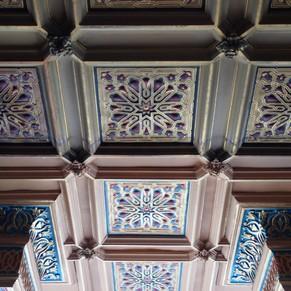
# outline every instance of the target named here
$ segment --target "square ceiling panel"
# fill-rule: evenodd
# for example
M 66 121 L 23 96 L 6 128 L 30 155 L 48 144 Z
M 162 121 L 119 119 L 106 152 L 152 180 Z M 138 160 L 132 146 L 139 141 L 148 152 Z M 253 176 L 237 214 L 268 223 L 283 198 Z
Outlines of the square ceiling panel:
M 280 9 L 286 9 L 291 8 L 291 0 L 271 0 L 271 8 Z
M 104 185 L 107 217 L 107 230 L 108 234 L 144 234 L 185 235 L 187 207 L 189 193 L 189 182 L 183 181 L 146 181 L 124 180 L 122 181 L 105 181 Z
M 0 68 L 0 142 L 49 142 L 47 125 L 46 124 L 44 108 L 41 96 L 40 86 L 38 76 L 37 69 L 33 68 Z
M 97 8 L 126 8 L 130 9 L 135 8 L 180 8 L 184 7 L 189 8 L 202 8 L 203 2 L 202 0 L 188 0 L 190 1 L 182 0 L 90 0 L 90 7 L 94 9 Z
M 198 68 L 96 68 L 95 72 L 96 76 L 96 81 L 98 105 L 100 121 L 100 133 L 103 142 L 191 142 L 193 138 L 194 105 L 196 97 L 198 74 Z
M 24 0 L 0 0 L 0 9 L 3 8 L 7 9 L 8 8 L 24 8 Z
M 146 263 L 130 262 L 126 263 L 122 262 L 113 263 L 114 291 L 160 291 L 164 290 L 173 291 L 180 291 L 181 276 L 182 268 L 182 263 L 150 262 Z
M 291 68 L 258 68 L 253 93 L 253 97 L 247 129 L 246 138 L 246 142 L 291 142 Z

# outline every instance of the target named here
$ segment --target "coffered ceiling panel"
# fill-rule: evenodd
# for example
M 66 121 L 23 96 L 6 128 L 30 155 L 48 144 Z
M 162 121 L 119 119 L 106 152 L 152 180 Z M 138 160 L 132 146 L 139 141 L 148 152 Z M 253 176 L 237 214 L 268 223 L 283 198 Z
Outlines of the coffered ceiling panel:
M 38 72 L 36 68 L 0 68 L 0 140 L 3 142 L 49 142 L 49 135 L 46 120 L 46 116 L 42 99 L 43 95 L 41 90 Z
M 107 205 L 107 224 L 109 234 L 150 234 L 185 235 L 186 217 L 188 197 L 189 187 L 189 183 L 182 181 L 105 181 L 105 188 Z
M 124 262 L 117 262 L 112 264 L 114 277 L 114 291 L 135 291 L 140 290 L 144 291 L 148 290 L 155 291 L 160 291 L 164 290 L 173 291 L 180 291 L 180 284 L 182 268 L 182 263 L 178 263 L 154 262 L 143 263 L 133 262 L 128 263 Z
M 258 68 L 253 91 L 253 97 L 246 136 L 246 142 L 291 142 L 291 126 L 290 122 L 291 118 L 290 106 L 291 106 L 290 100 L 291 94 L 291 68 L 277 68 L 268 67 L 264 68 Z
M 193 126 L 198 74 L 198 68 L 96 68 L 95 72 L 96 78 L 96 85 L 98 92 L 98 105 L 101 128 L 100 134 L 104 142 L 191 142 L 193 139 Z
M 104 0 L 90 0 L 90 7 L 93 8 L 148 8 L 177 8 L 181 7 L 190 8 L 202 8 L 202 4 L 203 4 L 202 0 L 192 0 L 188 1 L 182 0 L 165 0 L 167 1 L 161 0 L 156 1 L 150 0 Z

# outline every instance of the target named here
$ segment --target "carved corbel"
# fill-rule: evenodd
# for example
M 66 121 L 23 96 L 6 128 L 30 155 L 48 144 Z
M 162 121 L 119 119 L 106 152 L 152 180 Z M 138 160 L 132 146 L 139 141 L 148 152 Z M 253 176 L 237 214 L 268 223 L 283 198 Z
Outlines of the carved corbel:
M 58 57 L 69 56 L 73 54 L 72 42 L 69 35 L 51 35 L 49 34 L 47 38 L 48 39 L 48 43 L 49 51 L 50 55 L 53 56 Z
M 247 41 L 243 38 L 235 34 L 230 34 L 230 36 L 228 36 L 217 45 L 216 48 L 220 53 L 223 53 L 226 57 L 231 59 L 237 55 L 239 51 L 244 51 L 248 46 L 249 45 Z
M 72 173 L 76 176 L 80 177 L 84 175 L 87 172 L 88 168 L 84 163 L 81 163 L 75 160 L 75 161 L 66 167 L 65 171 L 68 173 Z
M 212 176 L 218 176 L 222 173 L 223 173 L 230 178 L 232 175 L 232 169 L 230 165 L 226 163 L 219 161 L 219 159 L 215 158 L 214 160 L 208 161 L 208 162 L 205 166 L 205 170 Z
M 73 247 L 72 251 L 68 258 L 68 260 L 77 261 L 75 260 L 85 259 L 89 259 L 87 260 L 93 259 L 96 255 L 97 257 L 97 250 L 96 252 L 97 247 L 97 243 L 94 240 L 90 239 L 86 239 L 85 241 L 78 246 Z
M 196 247 L 194 248 L 196 249 L 195 252 L 194 259 L 198 259 L 206 261 L 208 260 L 217 261 L 226 261 L 226 259 L 222 252 L 222 246 L 210 246 L 209 243 L 198 242 Z

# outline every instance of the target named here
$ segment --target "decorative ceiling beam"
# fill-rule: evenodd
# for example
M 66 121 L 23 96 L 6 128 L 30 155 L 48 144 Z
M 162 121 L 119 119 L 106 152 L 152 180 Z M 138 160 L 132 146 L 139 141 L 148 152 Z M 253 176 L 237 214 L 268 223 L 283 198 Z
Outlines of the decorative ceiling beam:
M 241 206 L 245 206 L 250 207 L 260 205 L 268 205 L 274 207 L 285 206 L 289 204 L 291 204 L 291 193 L 289 192 L 269 192 L 265 191 L 263 192 L 235 192 L 234 191 L 233 196 Z
M 194 250 L 190 249 L 181 250 L 163 249 L 150 249 L 146 248 L 138 249 L 111 249 L 102 247 L 97 250 L 97 256 L 101 259 L 105 261 L 191 261 L 195 258 L 195 254 Z
M 103 243 L 103 245 L 141 245 L 145 246 L 150 245 L 184 245 L 189 246 L 190 244 L 189 240 L 184 236 L 174 236 L 152 235 L 108 235 L 105 239 Z
M 64 179 L 69 175 L 69 171 L 64 167 L 0 167 L 0 179 L 46 179 L 50 180 L 55 179 L 62 180 Z
M 96 168 L 90 167 L 89 173 L 93 178 L 98 179 L 176 179 L 198 179 L 202 177 L 207 174 L 207 172 L 201 163 L 194 167 L 98 167 Z
M 232 179 L 235 180 L 291 180 L 291 168 L 256 168 L 238 167 L 234 167 L 232 170 Z

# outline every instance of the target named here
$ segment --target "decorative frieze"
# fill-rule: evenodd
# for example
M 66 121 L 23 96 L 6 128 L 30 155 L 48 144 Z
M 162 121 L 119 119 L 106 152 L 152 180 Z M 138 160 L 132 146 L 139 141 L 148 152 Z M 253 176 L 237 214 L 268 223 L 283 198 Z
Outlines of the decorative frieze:
M 253 97 L 245 141 L 248 142 L 291 142 L 291 106 L 290 102 L 291 94 L 291 68 L 266 68 L 258 68 L 254 88 Z
M 189 142 L 192 140 L 193 120 L 195 97 L 197 86 L 198 68 L 96 68 L 96 89 L 98 92 L 98 104 L 101 128 L 101 135 L 103 142 Z
M 104 185 L 106 198 L 107 224 L 109 234 L 157 234 L 180 235 L 185 234 L 187 204 L 189 188 L 189 183 L 184 181 L 139 181 L 130 180 L 126 181 L 106 181 Z
M 262 256 L 263 248 L 267 238 L 275 239 L 284 237 L 290 240 L 291 234 L 291 209 L 246 209 L 243 214 L 241 226 L 234 257 L 233 259 L 230 279 L 230 283 L 239 284 L 245 284 L 254 282 L 258 266 Z
M 33 68 L 0 68 L 0 142 L 49 142 L 47 124 L 46 126 L 45 114 L 41 96 L 41 92 L 37 70 Z
M 144 291 L 148 290 L 163 291 L 163 290 L 180 291 L 180 280 L 182 269 L 182 263 L 160 263 L 156 262 L 144 263 L 132 263 L 118 262 L 113 264 L 114 286 L 114 291 L 125 290 L 129 291 L 144 290 Z
M 216 47 L 219 52 L 224 54 L 227 58 L 231 58 L 235 57 L 238 53 L 239 51 L 243 51 L 248 45 L 248 42 L 244 39 L 241 37 L 234 34 L 227 37 L 219 43 Z
M 57 243 L 55 237 L 52 219 L 51 217 L 50 208 L 45 206 L 20 206 L 0 205 L 0 233 L 7 235 L 17 235 L 21 234 L 25 235 L 29 234 L 30 240 L 31 241 L 38 270 L 40 279 L 43 282 L 59 282 L 63 281 L 63 278 L 61 264 L 58 252 Z
M 130 9 L 143 8 L 183 8 L 181 7 L 190 8 L 202 8 L 203 2 L 202 0 L 161 0 L 153 1 L 155 0 L 90 0 L 90 7 L 94 9 L 99 8 L 126 8 Z

